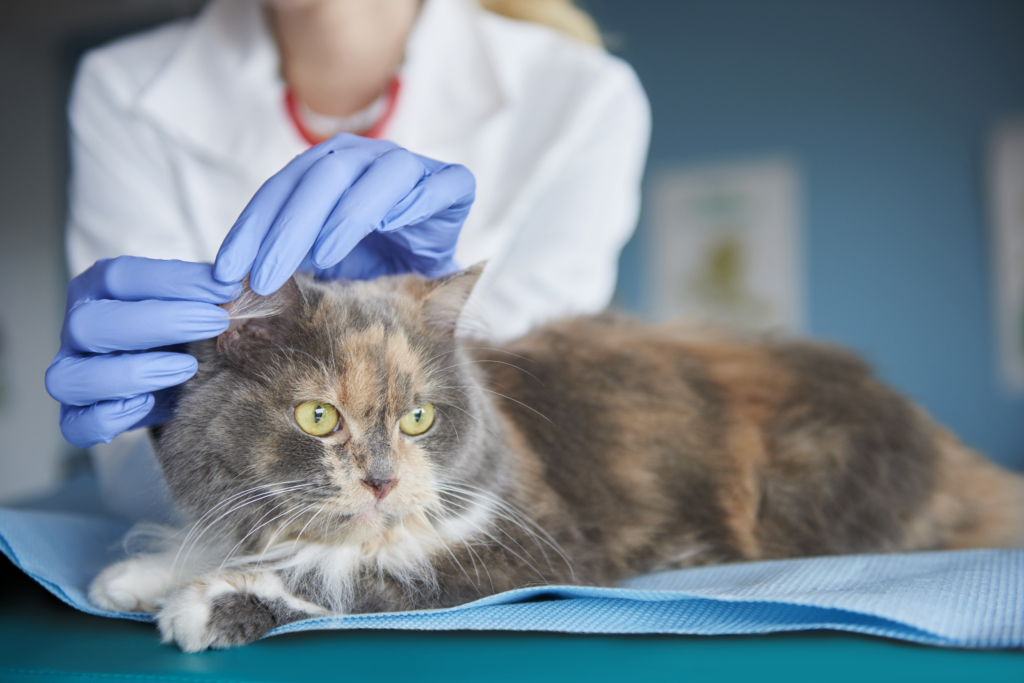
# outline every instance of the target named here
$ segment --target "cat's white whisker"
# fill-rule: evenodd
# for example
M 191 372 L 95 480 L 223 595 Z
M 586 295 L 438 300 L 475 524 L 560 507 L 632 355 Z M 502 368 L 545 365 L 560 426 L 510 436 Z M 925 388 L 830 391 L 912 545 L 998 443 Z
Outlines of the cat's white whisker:
M 458 348 L 446 351 L 436 355 L 426 361 L 424 365 L 438 358 L 456 353 L 460 351 L 479 350 L 493 351 L 515 357 L 532 363 L 536 363 L 536 361 L 527 357 L 510 352 L 506 350 L 493 347 L 477 346 L 464 346 L 460 345 Z
M 472 579 L 457 558 L 448 545 L 430 522 L 429 519 L 424 519 L 424 525 L 433 532 L 441 546 L 449 555 L 466 578 L 479 592 L 479 575 L 477 575 L 477 582 L 474 583 Z
M 437 370 L 440 372 L 462 366 L 467 365 L 481 363 L 492 363 L 504 365 L 520 371 L 537 381 L 543 387 L 544 383 L 534 375 L 526 370 L 516 365 L 507 362 L 490 359 L 475 359 L 455 364 Z
M 480 387 L 477 387 L 482 391 L 497 395 L 520 405 L 536 414 L 547 421 L 554 426 L 554 422 L 552 421 L 545 415 L 528 405 L 518 400 L 504 394 Z
M 474 548 L 474 543 L 472 540 L 468 540 L 464 542 L 464 546 L 473 559 L 474 567 L 477 568 L 477 560 L 479 560 L 480 564 L 483 568 L 488 578 L 492 593 L 495 591 L 494 583 L 486 564 L 483 560 L 476 552 Z M 477 574 L 479 578 L 479 569 L 477 569 Z
M 562 557 L 571 572 L 573 571 L 571 563 L 563 548 L 558 544 L 548 531 L 538 524 L 527 514 L 510 501 L 497 498 L 492 492 L 467 484 L 460 484 L 464 493 L 470 494 L 475 493 L 485 497 L 501 508 L 505 509 L 530 525 L 539 532 L 552 549 Z
M 233 507 L 222 514 L 218 518 L 203 524 L 203 522 L 209 514 L 203 516 L 200 521 L 196 522 L 193 526 L 193 531 L 198 531 L 198 536 L 194 537 L 191 541 L 193 545 L 198 542 L 199 538 L 221 520 L 236 511 L 261 500 L 272 497 L 283 491 L 290 489 L 275 489 L 269 486 L 261 486 L 259 492 L 244 499 Z M 307 484 L 298 484 L 295 488 L 304 488 Z M 236 502 L 238 498 L 233 496 L 230 502 Z M 224 506 L 218 504 L 217 509 Z
M 522 562 L 540 576 L 543 582 L 547 580 L 543 574 L 534 564 L 530 562 L 503 543 L 485 528 L 481 528 L 479 531 L 489 538 L 496 544 L 511 554 Z M 510 541 L 520 548 L 528 557 L 533 558 L 532 554 L 527 550 L 510 534 L 498 525 L 492 525 L 491 528 L 495 529 L 506 535 Z M 455 503 L 455 506 L 461 509 L 468 510 L 468 509 Z M 518 525 L 516 521 L 511 519 L 506 519 L 513 524 Z M 538 548 L 543 551 L 542 547 L 538 544 Z M 550 568 L 550 561 L 548 562 Z
M 300 504 L 283 513 L 276 516 L 266 522 L 260 524 L 261 521 L 274 511 L 273 509 L 267 512 L 256 521 L 257 526 L 253 526 L 228 552 L 219 567 L 218 572 L 223 569 L 225 564 L 234 554 L 237 549 L 253 534 L 259 530 L 267 526 L 301 506 Z M 307 511 L 320 503 L 312 503 L 307 506 Z M 313 490 L 321 489 L 325 487 L 313 487 Z
M 292 521 L 315 507 L 320 503 L 313 503 L 305 506 L 298 505 L 291 510 L 301 508 L 295 515 L 291 516 L 283 523 L 279 527 L 270 538 L 264 543 L 264 548 L 255 564 L 257 567 L 261 566 L 266 553 L 274 546 L 273 541 Z
M 569 558 L 561 547 L 548 532 L 531 518 L 511 503 L 498 498 L 491 492 L 466 484 L 450 484 L 438 488 L 455 497 L 458 493 L 488 500 L 502 513 L 502 518 L 514 524 L 536 540 L 548 545 L 565 563 L 571 575 L 575 580 L 575 573 Z M 552 571 L 554 569 L 542 545 L 537 544 Z M 536 532 L 527 527 L 526 523 L 535 528 Z
M 213 506 L 198 519 L 192 525 L 182 542 L 183 545 L 188 542 L 190 538 L 208 516 L 212 516 L 218 510 L 239 498 L 261 489 L 265 489 L 270 486 L 298 483 L 298 480 L 294 480 L 277 484 L 261 484 L 234 494 Z
M 227 511 L 223 513 L 216 519 L 206 524 L 202 531 L 191 541 L 185 554 L 181 559 L 182 563 L 186 563 L 198 542 L 211 528 L 229 515 L 243 508 L 266 499 L 291 491 L 305 488 L 309 488 L 312 484 L 300 484 L 294 486 L 273 490 L 263 493 L 244 501 Z M 178 555 L 172 565 L 172 575 L 178 563 Z M 182 548 L 179 551 L 179 555 L 187 547 L 183 544 Z
M 448 407 L 454 408 L 461 411 L 471 418 L 475 420 L 486 430 L 493 436 L 498 439 L 498 435 L 479 418 L 467 410 L 461 407 L 454 404 L 449 404 Z
M 210 508 L 195 524 L 202 522 L 204 518 L 215 513 L 215 511 L 237 499 L 251 493 L 276 487 L 302 483 L 301 480 L 291 480 L 283 482 L 277 482 L 269 484 L 259 484 L 231 495 Z
M 449 420 L 449 423 L 452 427 L 456 435 L 457 441 L 461 450 L 461 439 L 457 428 L 455 425 L 454 421 Z M 448 420 L 448 417 L 439 406 L 435 405 L 435 410 Z
M 477 562 L 477 556 L 471 547 L 471 541 L 468 539 L 462 539 L 461 544 L 468 552 L 473 565 L 476 576 L 476 582 L 474 585 L 479 591 L 480 571 Z M 443 525 L 445 521 L 439 517 L 437 513 L 428 509 L 424 509 L 423 513 L 426 518 L 428 524 L 447 549 L 448 545 L 441 537 L 439 533 L 433 527 L 433 521 L 437 521 Z M 491 580 L 492 589 L 493 591 L 493 580 Z M 488 576 L 490 581 L 489 571 Z
M 330 354 L 331 366 L 333 372 L 333 376 L 335 377 L 339 376 L 336 359 L 333 336 L 330 329 L 327 318 L 323 317 L 323 325 L 328 338 L 328 346 Z
M 504 544 L 496 537 L 488 531 L 484 530 L 483 533 L 495 543 L 515 557 L 527 567 L 536 573 L 543 583 L 547 583 L 547 579 L 541 571 L 531 562 L 526 559 Z M 523 552 L 532 559 L 532 555 L 523 548 Z
M 191 548 L 209 527 L 215 524 L 217 520 L 205 523 L 208 518 L 224 507 L 231 504 L 239 499 L 251 494 L 255 491 L 264 488 L 257 486 L 232 496 L 213 507 L 191 526 L 188 533 L 180 544 L 172 565 L 172 575 L 176 575 L 177 567 L 180 561 L 184 562 L 191 552 Z M 180 557 L 184 551 L 186 553 L 185 558 Z
M 217 570 L 217 574 L 221 571 L 237 550 L 248 538 L 261 529 L 293 511 L 296 507 L 293 507 L 273 517 L 265 522 L 261 523 L 265 518 L 277 509 L 274 508 L 264 513 L 237 543 L 226 553 Z
M 506 513 L 499 510 L 494 512 L 496 518 L 510 523 L 514 527 L 519 528 L 526 533 L 528 537 L 535 538 L 536 534 L 526 528 L 517 520 L 510 516 Z M 517 539 L 499 525 L 493 527 L 509 538 L 510 541 L 532 558 L 533 556 Z M 537 548 L 542 554 L 549 570 L 554 571 L 554 567 L 543 546 L 537 543 Z M 469 502 L 467 498 L 462 500 Z
M 272 348 L 260 349 L 256 349 L 252 352 L 265 353 L 274 353 L 278 351 L 284 351 L 303 355 L 309 358 L 316 363 L 326 380 L 329 382 L 332 375 L 322 361 L 311 354 L 305 351 L 291 347 L 281 346 L 275 346 Z M 272 382 L 273 378 L 264 374 L 263 376 L 267 382 Z
M 303 534 L 310 525 L 326 508 L 325 504 L 320 504 L 320 506 L 316 513 L 314 513 L 302 528 L 294 540 L 292 545 L 291 552 L 294 552 L 296 546 Z

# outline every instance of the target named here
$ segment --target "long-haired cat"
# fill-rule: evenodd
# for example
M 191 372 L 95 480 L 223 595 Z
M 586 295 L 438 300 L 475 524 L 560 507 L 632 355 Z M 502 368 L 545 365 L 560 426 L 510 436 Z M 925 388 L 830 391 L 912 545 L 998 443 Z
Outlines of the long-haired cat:
M 156 612 L 161 634 L 188 651 L 250 642 L 280 624 L 315 615 L 443 607 L 529 584 L 610 584 L 644 572 L 735 561 L 812 555 L 1011 545 L 1024 542 L 1024 479 L 984 460 L 901 396 L 874 379 L 862 363 L 841 350 L 805 342 L 746 339 L 694 332 L 682 326 L 645 327 L 610 315 L 556 322 L 499 348 L 456 339 L 456 319 L 481 270 L 474 268 L 439 282 L 406 275 L 369 282 L 319 282 L 299 276 L 269 298 L 247 294 L 228 306 L 234 322 L 221 337 L 194 345 L 200 372 L 185 385 L 175 419 L 157 435 L 157 455 L 175 502 L 192 522 L 161 551 L 136 556 L 107 568 L 92 584 L 91 600 L 112 610 Z

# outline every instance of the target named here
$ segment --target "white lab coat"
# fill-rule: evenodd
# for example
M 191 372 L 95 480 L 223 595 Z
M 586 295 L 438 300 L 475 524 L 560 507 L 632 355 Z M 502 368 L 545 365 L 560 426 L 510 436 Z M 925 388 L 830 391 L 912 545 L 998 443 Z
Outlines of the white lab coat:
M 619 251 L 632 232 L 638 215 L 641 178 L 649 136 L 649 109 L 642 89 L 631 67 L 600 49 L 583 45 L 547 28 L 492 15 L 466 0 L 427 0 L 408 42 L 397 106 L 382 136 L 420 154 L 469 167 L 477 179 L 477 199 L 461 235 L 455 259 L 463 265 L 489 261 L 467 311 L 497 338 L 517 337 L 536 324 L 560 315 L 598 311 L 609 303 L 615 284 Z M 254 0 L 214 0 L 197 17 L 126 38 L 86 54 L 79 71 L 70 104 L 72 165 L 67 243 L 72 273 L 79 273 L 100 258 L 125 254 L 212 262 L 226 232 L 259 185 L 307 147 L 287 115 L 277 53 L 259 3 Z

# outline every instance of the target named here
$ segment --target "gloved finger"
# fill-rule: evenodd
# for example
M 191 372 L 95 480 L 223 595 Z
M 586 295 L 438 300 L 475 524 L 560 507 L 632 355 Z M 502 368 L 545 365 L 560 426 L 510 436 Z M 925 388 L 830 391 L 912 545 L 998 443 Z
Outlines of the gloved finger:
M 179 385 L 158 391 L 154 393 L 155 403 L 151 411 L 132 427 L 133 429 L 138 428 L 165 424 L 173 418 L 177 407 L 181 386 Z
M 433 217 L 429 224 L 420 224 L 389 232 L 375 233 L 390 243 L 388 250 L 395 255 L 397 272 L 416 272 L 428 278 L 442 277 L 453 273 L 459 269 L 453 260 L 457 245 L 459 220 L 454 231 L 449 230 L 447 236 L 437 227 L 437 217 Z
M 67 441 L 80 448 L 87 448 L 100 443 L 107 443 L 121 433 L 131 428 L 146 416 L 154 405 L 154 397 L 148 394 L 124 400 L 105 401 L 82 407 L 62 405 L 60 424 L 62 433 Z
M 101 401 L 130 398 L 180 384 L 192 377 L 199 367 L 196 359 L 186 354 L 156 352 L 135 354 L 107 354 L 95 356 L 66 356 L 55 361 L 46 371 L 45 382 L 48 393 L 55 399 L 64 404 L 76 406 L 86 406 Z
M 69 306 L 85 299 L 112 299 L 124 301 L 139 301 L 151 299 L 166 300 L 199 301 L 214 304 L 225 303 L 236 298 L 241 288 L 235 284 L 223 284 L 213 278 L 211 265 L 174 260 L 159 260 L 127 256 L 101 260 L 73 280 L 68 289 Z
M 256 294 L 267 295 L 277 290 L 296 270 L 323 229 L 339 201 L 361 184 L 365 176 L 387 153 L 381 157 L 379 149 L 366 147 L 328 153 L 311 165 L 270 226 L 252 265 L 250 286 Z
M 229 322 L 228 313 L 223 309 L 208 303 L 147 300 L 136 302 L 100 300 L 86 302 L 71 310 L 65 319 L 64 346 L 78 352 L 95 353 L 108 353 L 120 351 L 142 350 L 215 337 L 227 329 Z
M 326 155 L 336 151 L 340 157 L 347 157 L 357 150 L 363 155 L 369 154 L 375 157 L 397 146 L 387 141 L 372 140 L 349 134 L 341 134 L 302 153 L 263 184 L 243 210 L 223 241 L 215 261 L 213 275 L 219 281 L 229 283 L 241 281 L 252 268 L 265 237 L 284 206 L 311 167 Z M 333 206 L 339 196 L 348 186 L 342 185 L 334 187 L 328 196 Z
M 461 165 L 449 164 L 442 167 L 435 172 L 423 178 L 384 218 L 381 230 L 386 232 L 417 224 L 436 216 L 444 218 L 441 214 L 451 212 L 453 218 L 458 217 L 459 221 L 455 226 L 456 234 L 475 199 L 475 179 L 471 172 Z
M 413 155 L 402 149 L 396 149 L 382 155 L 371 164 L 357 181 L 342 197 L 327 219 L 313 248 L 313 262 L 319 268 L 326 268 L 341 261 L 363 237 L 379 227 L 387 214 L 424 178 L 425 170 L 421 162 Z
M 423 180 L 385 220 L 385 224 L 378 233 L 390 242 L 389 250 L 400 262 L 404 272 L 417 272 L 428 277 L 443 277 L 458 270 L 454 257 L 461 228 L 474 200 L 475 182 L 471 174 L 462 166 L 448 166 Z
M 372 232 L 361 241 L 339 263 L 324 269 L 315 269 L 316 277 L 331 280 L 343 279 L 350 280 L 366 280 L 385 275 L 409 272 L 402 263 L 395 258 L 393 245 L 385 239 L 381 233 Z

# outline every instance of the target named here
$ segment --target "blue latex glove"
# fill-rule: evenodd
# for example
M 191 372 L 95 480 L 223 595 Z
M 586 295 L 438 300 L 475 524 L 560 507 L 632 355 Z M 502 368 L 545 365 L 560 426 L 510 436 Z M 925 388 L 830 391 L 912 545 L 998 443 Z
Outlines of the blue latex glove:
M 158 348 L 214 337 L 228 328 L 228 313 L 214 304 L 230 301 L 238 294 L 239 286 L 217 282 L 212 276 L 211 265 L 130 257 L 101 260 L 69 283 L 60 350 L 46 372 L 46 387 L 51 396 L 61 403 L 60 423 L 63 436 L 71 443 L 82 448 L 109 441 L 130 428 L 165 423 L 169 407 L 157 400 L 169 398 L 165 390 L 186 381 L 197 372 L 197 361 L 190 355 Z
M 457 270 L 453 257 L 459 233 L 475 197 L 475 179 L 466 168 L 416 155 L 391 143 L 343 133 L 299 155 L 261 187 L 243 211 L 221 245 L 212 274 L 220 282 L 237 283 L 251 272 L 250 286 L 258 294 L 267 295 L 278 289 L 301 266 L 327 278 L 368 279 L 387 274 L 415 272 L 434 278 Z

